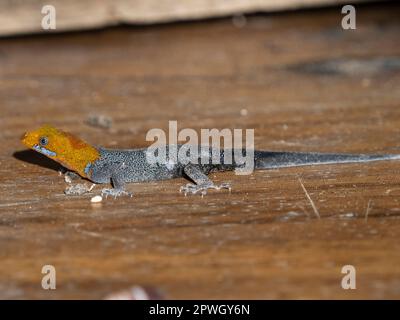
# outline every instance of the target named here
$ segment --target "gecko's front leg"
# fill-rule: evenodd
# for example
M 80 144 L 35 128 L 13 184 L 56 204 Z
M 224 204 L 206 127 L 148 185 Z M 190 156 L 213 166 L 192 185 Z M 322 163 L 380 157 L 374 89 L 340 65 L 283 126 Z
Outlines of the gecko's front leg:
M 124 187 L 125 186 L 124 177 L 124 170 L 127 166 L 123 163 L 119 164 L 117 164 L 109 168 L 108 172 L 110 176 L 110 180 L 113 187 L 114 188 L 103 188 L 101 194 L 101 195 L 106 197 L 111 196 L 115 198 L 125 195 L 132 197 L 134 195 L 131 193 L 126 191 Z
M 189 164 L 184 167 L 184 172 L 190 179 L 194 181 L 194 184 L 190 183 L 180 188 L 180 192 L 184 192 L 185 196 L 189 193 L 190 194 L 195 194 L 199 192 L 203 196 L 206 194 L 208 189 L 217 189 L 215 190 L 226 189 L 231 190 L 231 187 L 229 183 L 223 183 L 219 185 L 215 185 L 208 177 L 205 173 L 201 171 L 200 167 L 192 164 Z

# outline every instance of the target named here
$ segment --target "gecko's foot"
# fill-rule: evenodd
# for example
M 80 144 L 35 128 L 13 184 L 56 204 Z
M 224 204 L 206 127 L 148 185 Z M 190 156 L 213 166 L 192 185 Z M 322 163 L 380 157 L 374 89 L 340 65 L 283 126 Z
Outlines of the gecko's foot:
M 117 198 L 117 197 L 125 195 L 131 197 L 133 196 L 133 194 L 128 192 L 123 189 L 118 189 L 114 188 L 110 189 L 108 188 L 104 188 L 103 190 L 102 188 L 101 196 L 106 198 L 109 196 L 113 196 L 111 197 Z
M 71 184 L 74 180 L 78 180 L 80 177 L 79 175 L 72 171 L 66 171 L 64 175 L 64 179 L 66 183 Z
M 79 184 L 81 183 L 74 185 L 69 185 L 64 191 L 65 194 L 68 195 L 83 195 L 83 194 L 91 192 L 95 185 L 95 184 L 90 185 L 92 186 L 87 186 L 87 184 Z
M 194 194 L 199 193 L 203 196 L 207 194 L 207 190 L 210 189 L 214 189 L 218 190 L 223 189 L 227 189 L 231 192 L 231 185 L 228 183 L 223 183 L 219 185 L 216 185 L 212 183 L 207 183 L 198 185 L 190 183 L 180 188 L 180 192 L 183 192 L 185 196 L 188 194 Z

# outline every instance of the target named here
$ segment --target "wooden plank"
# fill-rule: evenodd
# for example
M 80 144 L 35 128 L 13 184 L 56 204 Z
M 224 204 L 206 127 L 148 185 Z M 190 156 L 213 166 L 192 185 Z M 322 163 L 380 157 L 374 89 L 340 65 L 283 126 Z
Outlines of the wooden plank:
M 56 8 L 56 30 L 50 30 L 52 32 L 96 28 L 124 23 L 137 24 L 144 24 L 165 22 L 226 16 L 226 15 L 294 9 L 340 4 L 347 4 L 346 0 L 282 0 L 278 1 L 270 0 L 187 0 L 183 1 L 167 0 L 89 0 L 82 1 L 76 0 L 65 1 L 61 0 L 52 0 L 51 3 L 45 0 L 14 1 L 2 0 L 0 4 L 0 35 L 5 35 L 29 33 L 45 33 L 49 30 L 43 30 L 41 24 L 42 20 L 45 15 L 41 12 L 43 7 L 50 4 Z M 351 3 L 367 2 L 372 0 L 356 0 Z
M 53 163 L 25 150 L 18 140 L 25 130 L 49 123 L 79 135 L 91 143 L 120 148 L 146 146 L 145 135 L 150 128 L 167 128 L 169 120 L 177 120 L 180 128 L 255 128 L 256 147 L 260 149 L 302 151 L 399 153 L 400 118 L 399 99 L 399 6 L 364 8 L 358 11 L 356 31 L 343 31 L 340 26 L 341 15 L 337 9 L 250 18 L 244 28 L 237 28 L 228 20 L 154 27 L 120 28 L 88 33 L 6 39 L 0 40 L 0 144 L 0 298 L 101 298 L 110 293 L 136 285 L 146 285 L 160 290 L 169 298 L 399 298 L 399 270 L 400 259 L 399 236 L 399 162 L 318 166 L 254 172 L 251 176 L 236 176 L 233 172 L 212 175 L 216 182 L 230 181 L 233 186 L 232 192 L 212 191 L 204 198 L 179 194 L 178 190 L 185 179 L 128 185 L 128 189 L 136 194 L 133 198 L 109 199 L 96 206 L 90 203 L 91 196 L 99 193 L 101 186 L 96 187 L 93 194 L 74 197 L 63 195 L 66 184 Z M 41 267 L 46 264 L 55 265 L 57 272 L 57 290 L 46 291 L 41 288 Z M 343 290 L 341 268 L 349 263 L 357 269 L 357 290 Z M 109 131 L 89 126 L 84 121 L 93 113 L 112 117 L 113 125 Z M 299 177 L 322 218 L 316 219 L 311 204 L 299 182 Z

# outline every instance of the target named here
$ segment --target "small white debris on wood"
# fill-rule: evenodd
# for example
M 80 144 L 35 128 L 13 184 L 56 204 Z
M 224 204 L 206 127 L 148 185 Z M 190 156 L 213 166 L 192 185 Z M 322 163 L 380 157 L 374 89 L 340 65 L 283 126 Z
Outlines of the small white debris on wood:
M 350 213 L 340 214 L 339 217 L 345 219 L 355 218 L 356 216 L 356 214 L 351 212 Z
M 85 123 L 91 126 L 106 129 L 110 129 L 112 125 L 112 119 L 109 117 L 105 115 L 93 114 L 94 115 L 90 115 L 86 118 Z
M 240 115 L 243 116 L 247 116 L 248 114 L 248 110 L 244 108 L 240 110 Z
M 310 203 L 312 208 L 313 208 L 314 213 L 317 218 L 320 219 L 320 215 L 318 210 L 305 187 L 300 178 L 298 178 L 298 180 L 307 198 Z
M 370 199 L 369 199 L 366 210 L 365 217 L 365 221 L 369 220 L 368 219 L 369 213 L 370 213 L 372 200 Z
M 277 220 L 282 221 L 286 221 L 301 217 L 307 217 L 306 215 L 298 212 L 291 211 L 277 218 Z
M 93 197 L 92 197 L 90 201 L 93 203 L 98 203 L 102 201 L 103 200 L 102 196 L 98 195 L 97 195 Z

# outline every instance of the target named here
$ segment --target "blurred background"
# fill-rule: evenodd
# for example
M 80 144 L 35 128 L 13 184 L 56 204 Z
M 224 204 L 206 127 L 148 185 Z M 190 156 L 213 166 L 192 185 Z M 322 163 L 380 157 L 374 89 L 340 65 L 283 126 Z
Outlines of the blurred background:
M 290 10 L 348 3 L 342 0 L 229 0 L 189 0 L 185 1 L 167 0 L 87 0 L 84 1 L 72 0 L 65 1 L 61 0 L 46 1 L 42 0 L 1 0 L 0 5 L 0 34 L 4 35 L 40 32 L 41 8 L 46 5 L 51 5 L 58 9 L 57 24 L 57 29 L 61 31 L 86 29 L 121 24 L 147 24 L 195 19 L 200 19 L 225 16 L 235 14 L 240 14 L 258 12 L 267 12 L 283 10 Z M 353 3 L 372 2 L 369 0 L 354 0 Z

